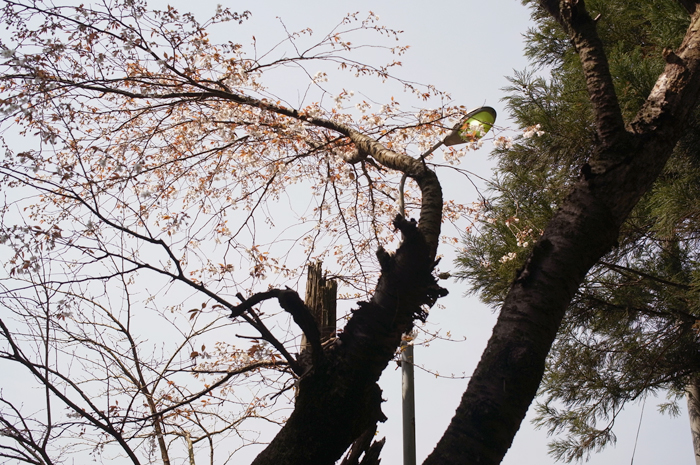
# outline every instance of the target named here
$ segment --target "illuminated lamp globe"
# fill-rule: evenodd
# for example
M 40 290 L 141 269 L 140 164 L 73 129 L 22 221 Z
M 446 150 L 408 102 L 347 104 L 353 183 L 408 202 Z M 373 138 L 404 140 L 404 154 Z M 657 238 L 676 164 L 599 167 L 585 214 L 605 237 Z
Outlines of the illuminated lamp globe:
M 493 126 L 495 122 L 497 113 L 492 107 L 485 106 L 474 109 L 468 112 L 466 116 L 457 124 L 456 124 L 451 132 L 444 140 L 444 145 L 449 146 L 472 142 L 474 142 L 483 137 Z

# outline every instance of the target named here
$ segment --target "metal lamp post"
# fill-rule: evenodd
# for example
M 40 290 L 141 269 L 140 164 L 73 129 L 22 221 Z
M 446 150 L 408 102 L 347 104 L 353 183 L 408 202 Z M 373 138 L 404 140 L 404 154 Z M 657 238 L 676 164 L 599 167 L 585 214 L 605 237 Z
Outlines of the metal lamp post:
M 401 344 L 402 396 L 403 440 L 403 465 L 416 465 L 415 407 L 414 370 L 414 348 L 411 342 L 412 334 L 405 334 Z M 422 160 L 442 145 L 449 146 L 465 143 L 474 142 L 483 137 L 494 125 L 496 118 L 496 112 L 493 108 L 484 106 L 470 111 L 453 128 L 449 135 L 435 145 L 421 156 Z M 403 188 L 405 181 L 405 174 L 400 185 L 401 192 L 400 211 L 401 215 L 405 216 L 403 205 Z

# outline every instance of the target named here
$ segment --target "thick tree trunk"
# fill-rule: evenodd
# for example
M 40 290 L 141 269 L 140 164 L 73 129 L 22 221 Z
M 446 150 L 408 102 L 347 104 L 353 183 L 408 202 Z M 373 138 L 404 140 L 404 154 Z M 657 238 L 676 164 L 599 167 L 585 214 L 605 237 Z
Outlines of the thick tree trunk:
M 402 334 L 411 330 L 415 319 L 424 319 L 427 315 L 423 306 L 432 306 L 436 300 L 447 292 L 438 286 L 432 274 L 440 234 L 443 201 L 441 187 L 436 175 L 420 160 L 389 150 L 376 141 L 342 124 L 299 114 L 295 111 L 244 97 L 228 95 L 231 100 L 244 104 L 256 106 L 338 132 L 349 138 L 357 149 L 357 154 L 345 161 L 356 163 L 369 157 L 384 167 L 404 173 L 418 184 L 422 194 L 419 220 L 417 224 L 398 216 L 393 224 L 403 233 L 403 241 L 394 256 L 380 249 L 377 254 L 381 267 L 381 275 L 370 301 L 359 305 L 340 336 L 324 348 L 322 360 L 300 378 L 294 411 L 280 432 L 253 463 L 257 465 L 312 464 L 334 464 L 356 439 L 385 419 L 380 407 L 382 400 L 377 381 L 399 346 Z M 375 447 L 371 450 L 375 453 L 380 449 Z
M 300 379 L 295 408 L 288 421 L 271 443 L 255 460 L 254 464 L 288 465 L 297 464 L 333 464 L 360 435 L 376 427 L 376 423 L 385 419 L 380 407 L 382 401 L 380 388 L 376 384 L 382 372 L 394 355 L 403 334 L 411 330 L 414 319 L 425 317 L 422 305 L 432 305 L 439 296 L 445 293 L 437 284 L 432 274 L 434 253 L 414 223 L 398 217 L 395 223 L 402 231 L 404 240 L 394 256 L 382 251 L 378 255 L 383 271 L 371 301 L 360 304 L 338 339 L 325 347 L 323 360 L 320 366 L 315 366 Z
M 524 267 L 518 274 L 506 298 L 491 338 L 448 429 L 425 464 L 499 464 L 506 453 L 535 395 L 544 371 L 545 360 L 568 305 L 590 267 L 615 244 L 619 227 L 659 174 L 682 133 L 685 119 L 696 103 L 700 86 L 700 21 L 695 13 L 683 43 L 676 53 L 668 52 L 666 68 L 636 119 L 625 129 L 620 126 L 621 119 L 602 46 L 595 32 L 594 22 L 585 11 L 582 0 L 576 2 L 551 0 L 541 2 L 566 28 L 580 56 L 598 126 L 599 145 L 589 163 L 582 168 L 582 177 L 547 227 Z
M 612 246 L 617 236 L 619 224 L 602 201 L 606 196 L 597 194 L 589 181 L 581 181 L 552 221 L 535 247 L 530 258 L 514 282 L 503 306 L 491 337 L 451 423 L 438 445 L 425 464 L 499 464 L 509 447 L 535 395 L 544 372 L 545 360 L 567 307 L 589 268 Z
M 686 393 L 688 408 L 694 455 L 696 465 L 700 465 L 700 379 L 695 378 L 692 383 L 687 386 Z

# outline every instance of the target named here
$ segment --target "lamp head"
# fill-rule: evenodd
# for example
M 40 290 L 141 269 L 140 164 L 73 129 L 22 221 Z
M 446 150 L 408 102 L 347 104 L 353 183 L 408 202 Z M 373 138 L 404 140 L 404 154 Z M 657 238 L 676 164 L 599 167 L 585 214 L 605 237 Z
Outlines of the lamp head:
M 450 134 L 444 140 L 444 145 L 448 146 L 477 141 L 487 133 L 492 127 L 496 119 L 496 111 L 491 107 L 485 106 L 474 109 L 468 112 L 466 116 L 454 127 Z

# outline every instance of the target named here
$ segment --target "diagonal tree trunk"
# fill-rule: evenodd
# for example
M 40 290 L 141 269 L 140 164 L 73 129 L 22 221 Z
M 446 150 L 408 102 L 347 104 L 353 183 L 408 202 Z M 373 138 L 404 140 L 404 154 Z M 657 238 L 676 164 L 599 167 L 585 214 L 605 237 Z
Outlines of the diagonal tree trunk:
M 633 122 L 624 128 L 602 45 L 595 30 L 595 23 L 585 10 L 584 1 L 540 1 L 562 25 L 568 33 L 580 57 L 597 123 L 599 142 L 591 159 L 582 169 L 582 177 L 548 225 L 525 265 L 518 274 L 505 300 L 491 338 L 448 429 L 425 464 L 499 464 L 506 453 L 535 395 L 544 371 L 546 357 L 571 299 L 591 266 L 615 244 L 620 226 L 634 206 L 658 176 L 682 133 L 687 115 L 696 104 L 700 87 L 700 15 L 692 8 L 691 24 L 679 50 L 666 53 L 667 65 L 647 101 Z

